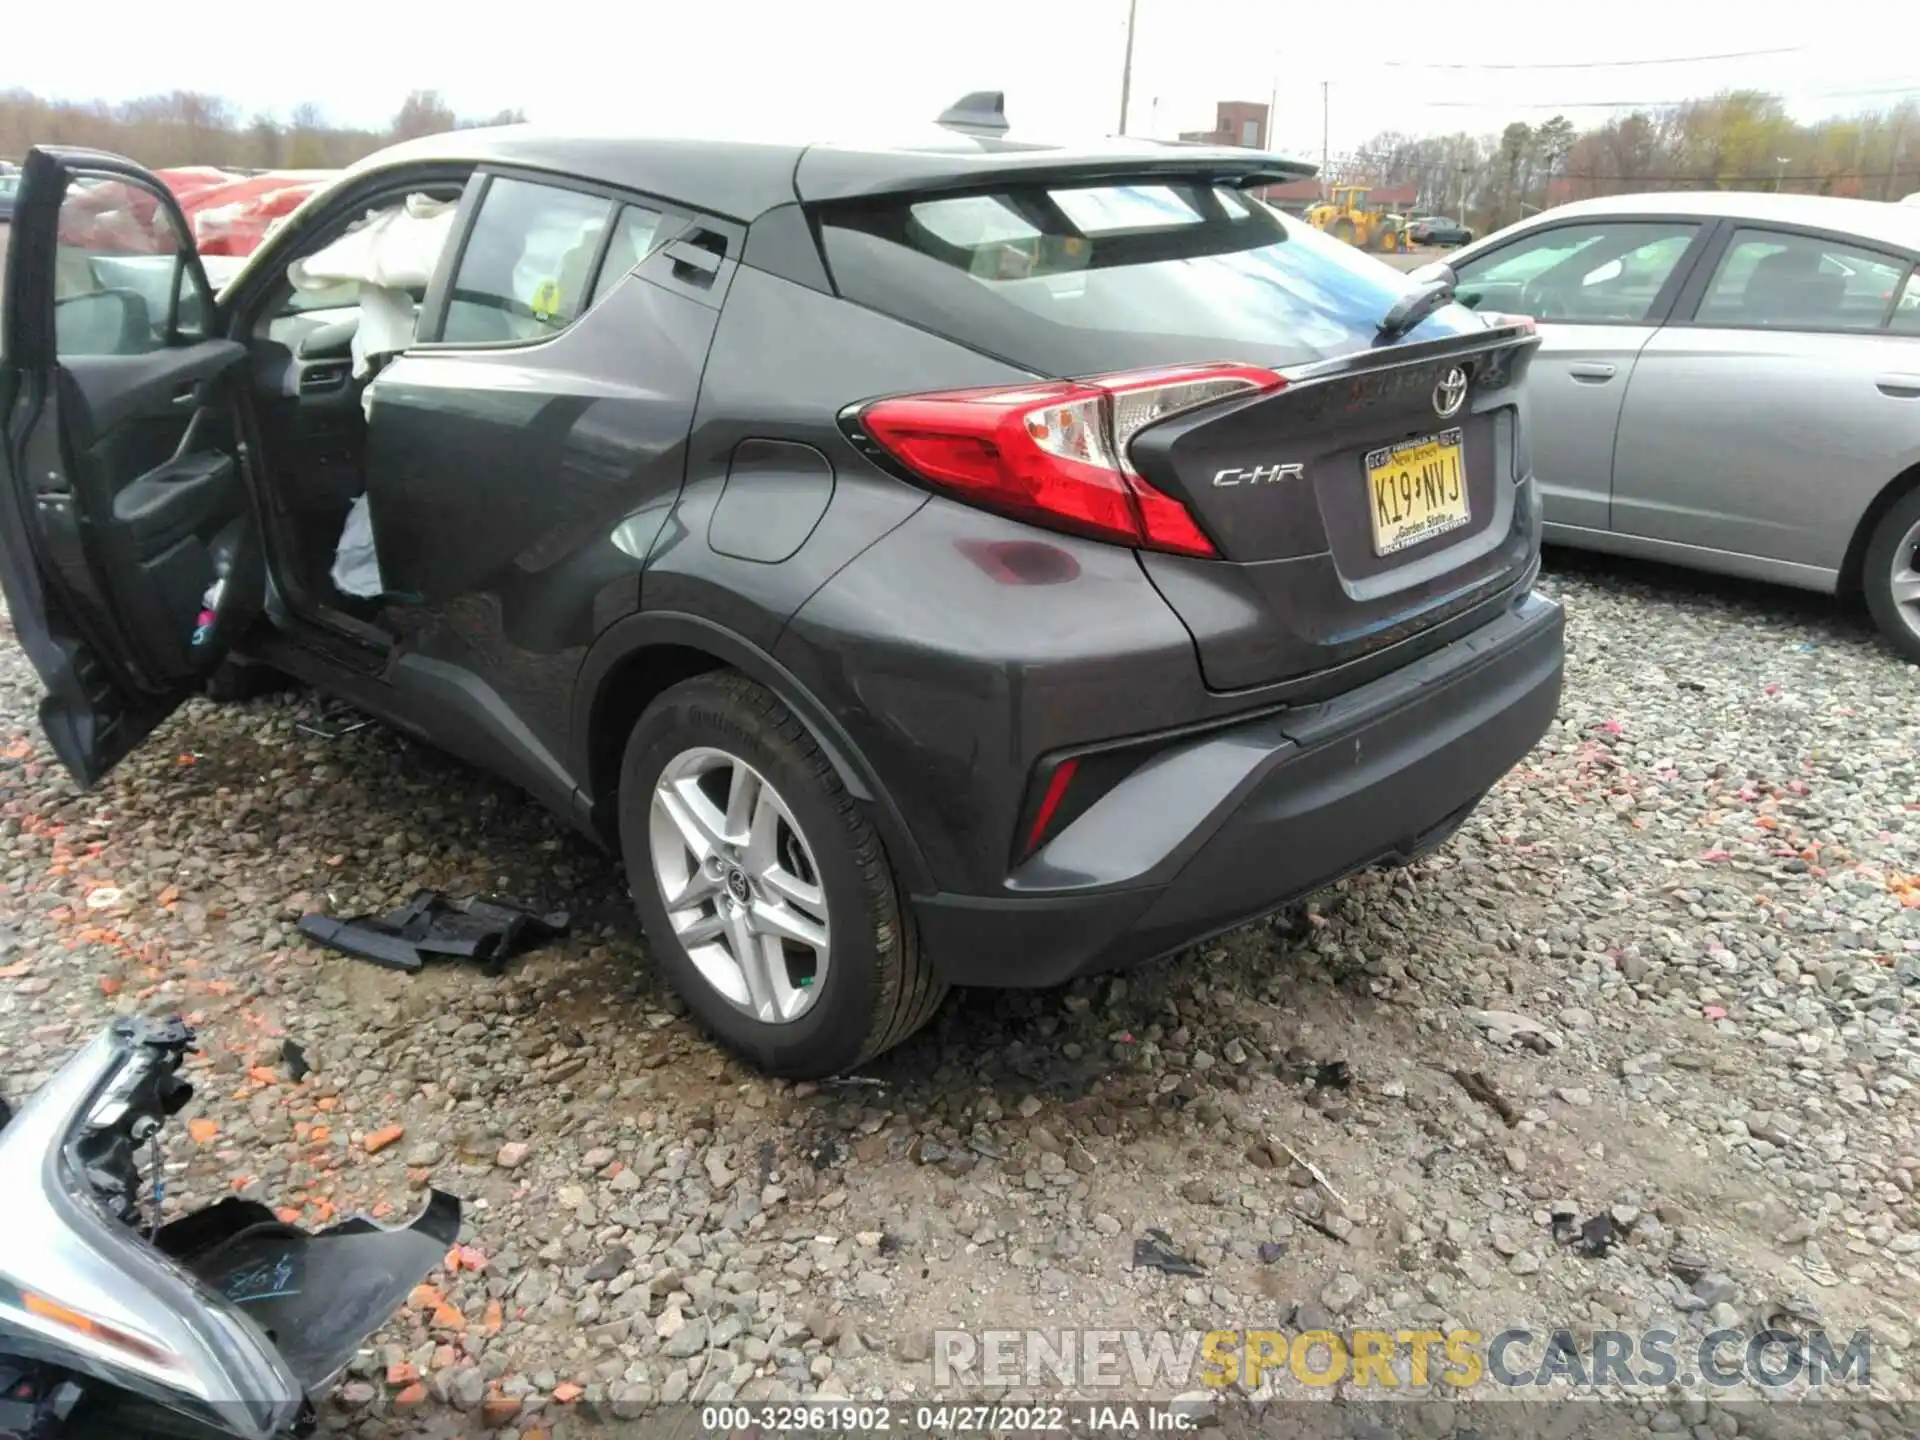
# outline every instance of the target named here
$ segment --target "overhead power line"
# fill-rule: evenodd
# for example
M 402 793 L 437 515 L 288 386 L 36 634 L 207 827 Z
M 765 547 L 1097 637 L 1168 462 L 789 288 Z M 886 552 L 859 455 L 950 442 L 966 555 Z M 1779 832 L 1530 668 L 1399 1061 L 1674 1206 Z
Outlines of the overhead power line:
M 1405 98 L 1408 103 L 1430 108 L 1450 108 L 1484 110 L 1544 110 L 1563 111 L 1587 109 L 1666 109 L 1709 102 L 1715 97 L 1697 95 L 1683 98 L 1618 100 L 1565 100 L 1553 102 L 1514 102 L 1495 100 L 1429 100 L 1411 96 Z M 1859 99 L 1897 95 L 1920 97 L 1920 83 L 1878 88 L 1796 92 L 1798 98 L 1836 99 Z
M 1474 62 L 1381 62 L 1386 68 L 1404 68 L 1450 70 L 1575 70 L 1673 65 L 1798 53 L 1806 47 L 1792 46 L 1688 56 L 1611 61 L 1518 63 Z

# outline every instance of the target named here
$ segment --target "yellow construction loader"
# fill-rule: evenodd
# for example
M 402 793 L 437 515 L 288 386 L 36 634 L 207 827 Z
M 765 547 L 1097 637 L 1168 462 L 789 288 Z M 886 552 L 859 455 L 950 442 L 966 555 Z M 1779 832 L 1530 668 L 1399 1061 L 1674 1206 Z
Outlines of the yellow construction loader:
M 1306 216 L 1312 225 L 1358 248 L 1385 253 L 1393 253 L 1407 248 L 1404 217 L 1379 212 L 1368 208 L 1366 203 L 1369 187 L 1357 185 L 1333 186 L 1329 199 L 1310 208 Z

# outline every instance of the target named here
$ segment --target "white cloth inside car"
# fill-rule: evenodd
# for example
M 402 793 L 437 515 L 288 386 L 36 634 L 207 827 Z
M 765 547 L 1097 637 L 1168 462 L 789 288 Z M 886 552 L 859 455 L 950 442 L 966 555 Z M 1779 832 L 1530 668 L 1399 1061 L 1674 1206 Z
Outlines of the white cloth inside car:
M 349 512 L 338 547 L 331 573 L 332 584 L 343 594 L 357 598 L 375 598 L 384 590 L 374 543 L 368 496 L 363 492 L 354 502 Z
M 353 376 L 357 381 L 371 375 L 382 358 L 402 352 L 413 342 L 418 309 L 413 295 L 424 292 L 451 237 L 457 203 L 413 193 L 400 205 L 374 211 L 325 248 L 288 266 L 288 280 L 296 290 L 310 294 L 355 286 L 360 314 L 350 348 Z M 330 577 L 335 588 L 350 598 L 375 598 L 383 592 L 367 495 L 362 493 L 350 508 L 338 543 Z M 371 421 L 372 386 L 361 400 Z

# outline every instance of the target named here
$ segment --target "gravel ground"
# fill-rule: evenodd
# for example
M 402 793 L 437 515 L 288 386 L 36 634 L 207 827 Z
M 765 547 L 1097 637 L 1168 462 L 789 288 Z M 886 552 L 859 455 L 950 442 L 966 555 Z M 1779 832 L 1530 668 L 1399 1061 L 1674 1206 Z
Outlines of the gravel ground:
M 78 794 L 47 753 L 32 718 L 37 686 L 17 649 L 0 651 L 0 1088 L 20 1096 L 114 1011 L 185 1010 L 202 1030 L 201 1094 L 171 1147 L 170 1204 L 259 1193 L 316 1224 L 358 1208 L 397 1217 L 433 1182 L 469 1200 L 466 1248 L 377 1339 L 330 1405 L 326 1423 L 363 1435 L 589 1432 L 586 1419 L 680 1397 L 926 1396 L 935 1327 L 1514 1326 L 1704 1331 L 1778 1315 L 1873 1333 L 1875 1385 L 1904 1394 L 1920 1274 L 1914 1083 L 1920 1080 L 1919 675 L 1880 649 L 1863 619 L 1816 598 L 1561 557 L 1544 582 L 1569 608 L 1570 675 L 1561 720 L 1443 852 L 1407 872 L 1356 877 L 1294 914 L 1134 974 L 1031 995 L 958 994 L 928 1031 L 851 1082 L 798 1086 L 762 1080 L 702 1039 L 656 983 L 613 865 L 508 788 L 376 724 L 329 742 L 297 729 L 321 707 L 309 694 L 187 709 L 95 793 Z M 291 928 L 301 912 L 389 909 L 418 886 L 501 889 L 573 906 L 576 932 L 492 978 L 454 964 L 406 978 L 308 948 Z M 1635 1415 L 1655 1431 L 1766 1432 L 1751 1415 L 1656 1394 Z M 1614 1220 L 1621 1243 L 1598 1259 L 1554 1239 L 1549 1218 L 1560 1203 Z M 1146 1227 L 1161 1227 L 1206 1273 L 1176 1278 L 1131 1264 Z M 278 1058 L 291 1036 L 314 1068 L 295 1085 Z

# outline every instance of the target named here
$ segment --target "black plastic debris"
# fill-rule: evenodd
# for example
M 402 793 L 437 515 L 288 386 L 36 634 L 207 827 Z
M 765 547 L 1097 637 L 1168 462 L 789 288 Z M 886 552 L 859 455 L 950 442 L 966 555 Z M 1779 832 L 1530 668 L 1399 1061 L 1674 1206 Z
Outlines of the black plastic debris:
M 1170 1235 L 1162 1229 L 1150 1227 L 1142 1238 L 1135 1239 L 1133 1254 L 1134 1269 L 1152 1268 L 1174 1276 L 1204 1276 L 1206 1272 L 1204 1268 L 1175 1249 Z
M 1580 1224 L 1576 1210 L 1557 1204 L 1550 1213 L 1552 1238 L 1557 1244 L 1570 1247 L 1585 1258 L 1604 1258 L 1622 1238 L 1610 1214 L 1603 1211 Z
M 283 1042 L 281 1057 L 289 1080 L 295 1083 L 300 1082 L 312 1069 L 301 1046 L 289 1037 Z
M 1345 1091 L 1351 1087 L 1352 1077 L 1348 1063 L 1343 1060 L 1332 1060 L 1319 1065 L 1314 1073 L 1314 1083 L 1317 1088 Z
M 1578 1212 L 1570 1206 L 1556 1204 L 1550 1212 L 1550 1234 L 1555 1243 L 1562 1245 L 1571 1244 L 1578 1234 Z
M 403 907 L 383 917 L 363 916 L 344 920 L 324 915 L 305 915 L 298 923 L 299 932 L 320 944 L 386 968 L 416 973 L 430 956 L 474 960 L 496 975 L 513 955 L 533 945 L 564 935 L 571 923 L 567 911 L 540 914 L 511 901 L 475 896 L 455 901 L 434 890 L 421 890 Z
M 1617 1242 L 1618 1237 L 1611 1217 L 1603 1212 L 1589 1219 L 1581 1228 L 1576 1246 L 1577 1252 L 1588 1258 L 1601 1258 L 1608 1254 Z

